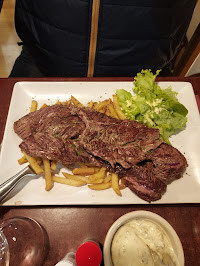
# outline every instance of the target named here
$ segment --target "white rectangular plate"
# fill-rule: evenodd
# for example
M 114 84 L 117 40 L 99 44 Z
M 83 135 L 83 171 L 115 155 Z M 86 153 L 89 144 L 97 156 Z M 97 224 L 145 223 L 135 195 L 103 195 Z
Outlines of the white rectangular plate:
M 91 100 L 96 101 L 105 99 L 111 97 L 116 91 L 116 89 L 124 89 L 132 91 L 133 86 L 133 82 L 20 82 L 15 84 L 10 105 L 2 146 L 0 161 L 0 183 L 2 183 L 25 167 L 27 165 L 19 165 L 17 161 L 22 155 L 18 146 L 22 140 L 13 132 L 13 123 L 20 118 L 29 112 L 32 99 L 38 100 L 39 107 L 45 103 L 49 104 L 55 104 L 57 100 L 64 101 L 70 98 L 72 95 L 85 105 Z M 200 203 L 200 118 L 193 90 L 191 84 L 186 82 L 159 82 L 160 88 L 167 88 L 170 84 L 173 91 L 178 92 L 178 98 L 180 102 L 186 106 L 189 111 L 186 129 L 176 135 L 172 136 L 170 140 L 174 147 L 178 148 L 186 157 L 189 165 L 186 172 L 182 178 L 175 181 L 167 187 L 167 191 L 159 201 L 153 202 L 158 204 L 171 203 Z M 87 186 L 81 187 L 73 187 L 55 183 L 53 188 L 50 192 L 45 191 L 45 181 L 43 176 L 35 178 L 27 177 L 23 180 L 6 200 L 2 205 L 80 205 L 87 204 L 91 205 L 98 204 L 148 204 L 134 194 L 127 188 L 122 191 L 122 197 L 117 196 L 112 189 L 101 191 L 96 191 L 90 190 Z

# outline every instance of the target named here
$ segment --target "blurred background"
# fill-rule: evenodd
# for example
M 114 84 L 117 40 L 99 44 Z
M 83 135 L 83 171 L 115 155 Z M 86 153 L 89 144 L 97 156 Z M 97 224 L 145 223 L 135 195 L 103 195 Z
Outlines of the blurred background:
M 21 50 L 21 46 L 18 46 L 17 42 L 21 41 L 20 40 L 15 31 L 14 18 L 15 0 L 4 0 L 0 15 L 0 36 L 1 34 L 0 41 L 0 78 L 7 77 L 8 77 L 11 71 L 13 65 L 17 56 L 19 56 Z
M 200 73 L 200 0 L 198 0 L 196 5 L 192 19 L 186 35 L 181 47 L 173 63 L 174 65 L 174 76 L 188 76 Z M 14 18 L 15 0 L 4 0 L 2 8 L 0 15 L 0 31 L 1 35 L 0 40 L 0 78 L 8 77 L 10 73 L 15 60 L 20 53 L 22 47 L 17 44 L 20 40 L 16 33 L 14 23 Z

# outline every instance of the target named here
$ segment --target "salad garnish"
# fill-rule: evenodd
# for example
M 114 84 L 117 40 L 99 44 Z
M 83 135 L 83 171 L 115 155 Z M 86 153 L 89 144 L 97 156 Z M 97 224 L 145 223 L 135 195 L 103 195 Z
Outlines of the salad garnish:
M 127 118 L 131 120 L 135 120 L 148 126 L 152 128 L 158 128 L 160 131 L 160 138 L 164 140 L 166 143 L 170 144 L 169 137 L 173 134 L 175 134 L 184 129 L 187 122 L 187 117 L 188 111 L 186 107 L 178 101 L 176 95 L 179 93 L 172 91 L 171 86 L 165 89 L 161 89 L 161 88 L 155 81 L 161 70 L 156 70 L 155 76 L 150 69 L 146 69 L 148 70 L 143 70 L 139 73 L 138 73 L 134 79 L 134 83 L 133 94 L 123 89 L 118 89 L 116 92 L 118 99 L 120 105 Z

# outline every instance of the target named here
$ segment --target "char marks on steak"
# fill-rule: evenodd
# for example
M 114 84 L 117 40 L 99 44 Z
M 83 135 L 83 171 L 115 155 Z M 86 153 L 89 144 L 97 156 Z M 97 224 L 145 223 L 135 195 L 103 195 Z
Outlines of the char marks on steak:
M 119 174 L 119 176 L 123 178 L 123 183 L 133 191 L 137 195 L 141 198 L 148 202 L 153 201 L 159 200 L 165 192 L 166 190 L 167 185 L 159 179 L 157 179 L 153 172 L 154 166 L 152 162 L 148 161 L 143 165 L 141 166 L 137 165 L 133 166 L 129 169 L 124 169 L 118 170 Z
M 160 199 L 165 192 L 167 184 L 176 179 L 181 177 L 187 166 L 186 158 L 176 149 L 162 142 L 159 138 L 159 130 L 150 128 L 135 121 L 125 120 L 120 120 L 109 117 L 92 109 L 84 107 L 79 108 L 74 106 L 67 107 L 64 105 L 53 105 L 26 115 L 14 123 L 14 130 L 23 140 L 19 147 L 27 153 L 35 157 L 40 157 L 52 160 L 57 160 L 65 164 L 70 164 L 76 162 L 92 163 L 97 166 L 108 166 L 112 172 L 117 172 L 123 180 L 124 184 L 128 187 L 141 198 L 149 202 Z
M 60 137 L 68 139 L 74 138 L 82 132 L 85 127 L 85 125 L 77 115 L 71 115 L 70 109 L 62 105 L 52 105 L 32 113 L 30 113 L 20 119 L 14 123 L 14 130 L 22 139 L 26 139 L 29 135 L 34 135 L 37 133 L 41 133 L 51 135 L 55 137 Z
M 154 149 L 159 146 L 162 142 L 159 138 L 159 130 L 150 128 L 135 121 L 125 120 L 121 120 L 109 117 L 102 114 L 95 117 L 96 111 L 90 109 L 84 108 L 78 109 L 77 107 L 76 112 L 79 116 L 84 121 L 86 126 L 79 138 L 81 143 L 86 150 L 90 153 L 97 157 L 99 157 L 110 164 L 114 168 L 115 164 L 120 164 L 125 168 L 129 168 L 133 165 L 137 164 L 141 161 L 145 160 L 147 152 L 152 149 Z
M 24 140 L 20 145 L 21 150 L 25 151 L 29 155 L 36 157 L 40 157 L 45 158 L 51 160 L 57 160 L 65 164 L 71 164 L 75 162 L 91 163 L 100 166 L 102 165 L 101 161 L 96 159 L 95 157 L 87 153 L 79 143 L 78 137 L 82 132 L 84 130 L 85 126 L 84 122 L 75 114 L 71 114 L 70 109 L 63 105 L 53 105 L 29 114 L 23 117 L 14 123 L 14 131 Z
M 156 149 L 150 151 L 147 155 L 147 159 L 151 160 L 154 164 L 153 173 L 156 177 L 158 179 L 159 179 L 167 184 L 168 184 L 175 180 L 180 178 L 186 169 L 187 165 L 187 162 L 184 156 L 175 148 L 165 143 L 163 143 Z

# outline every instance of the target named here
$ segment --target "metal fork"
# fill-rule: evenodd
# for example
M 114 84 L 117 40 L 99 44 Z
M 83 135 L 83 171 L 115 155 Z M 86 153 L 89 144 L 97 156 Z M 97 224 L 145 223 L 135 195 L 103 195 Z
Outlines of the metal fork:
M 16 186 L 25 176 L 29 175 L 33 176 L 37 176 L 36 175 L 31 169 L 29 166 L 27 166 L 15 175 L 6 181 L 2 184 L 0 186 L 0 202 L 8 196 L 8 195 Z

